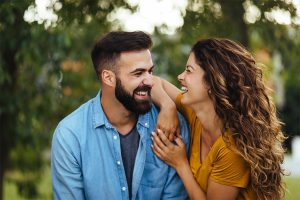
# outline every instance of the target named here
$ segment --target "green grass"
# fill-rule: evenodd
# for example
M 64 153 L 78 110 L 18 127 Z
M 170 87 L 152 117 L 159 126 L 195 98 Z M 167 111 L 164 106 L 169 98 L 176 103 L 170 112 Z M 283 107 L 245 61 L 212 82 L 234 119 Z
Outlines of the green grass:
M 38 185 L 38 190 L 40 194 L 39 198 L 35 199 L 38 200 L 49 200 L 53 199 L 51 188 L 52 190 L 51 182 L 50 169 L 51 168 L 47 167 L 39 184 Z M 300 177 L 287 177 L 285 178 L 286 188 L 287 186 L 286 200 L 300 200 Z M 13 182 L 5 181 L 4 186 L 4 200 L 25 200 L 27 199 L 21 197 L 18 195 L 16 186 Z
M 46 167 L 42 177 L 39 183 L 38 182 L 38 187 L 39 197 L 33 200 L 51 200 L 53 199 L 52 194 L 52 189 L 50 171 L 50 167 Z M 7 180 L 4 183 L 4 200 L 27 200 L 27 199 L 22 197 L 19 195 L 18 194 L 16 185 L 12 182 Z
M 284 199 L 289 200 L 300 200 L 300 177 L 286 177 L 285 179 L 286 187 L 287 187 L 286 198 Z

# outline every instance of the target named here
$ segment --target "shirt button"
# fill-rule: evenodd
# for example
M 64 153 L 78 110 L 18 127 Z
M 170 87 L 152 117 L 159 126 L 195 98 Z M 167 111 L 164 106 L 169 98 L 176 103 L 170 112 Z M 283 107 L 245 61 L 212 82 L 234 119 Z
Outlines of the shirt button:
M 122 191 L 126 191 L 126 187 L 122 187 Z
M 122 163 L 119 161 L 117 161 L 117 165 L 120 165 Z
M 115 135 L 114 134 L 113 139 L 117 140 L 117 136 Z
M 148 126 L 148 123 L 145 123 L 145 126 Z

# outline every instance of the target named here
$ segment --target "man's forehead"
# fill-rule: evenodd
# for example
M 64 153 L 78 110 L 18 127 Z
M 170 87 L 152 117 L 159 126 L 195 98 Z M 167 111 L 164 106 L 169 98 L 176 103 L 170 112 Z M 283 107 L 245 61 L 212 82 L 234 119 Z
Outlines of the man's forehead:
M 153 66 L 153 64 L 150 51 L 148 50 L 141 50 L 139 51 L 135 51 L 123 52 L 121 53 L 119 58 L 117 61 L 118 66 L 121 68 L 129 68 L 133 69 L 138 68 L 142 68 L 147 69 Z
M 146 55 L 147 54 L 151 56 L 151 53 L 149 49 L 144 49 L 140 50 L 126 51 L 120 53 L 120 59 L 125 59 L 129 57 L 133 57 L 138 56 L 144 54 Z

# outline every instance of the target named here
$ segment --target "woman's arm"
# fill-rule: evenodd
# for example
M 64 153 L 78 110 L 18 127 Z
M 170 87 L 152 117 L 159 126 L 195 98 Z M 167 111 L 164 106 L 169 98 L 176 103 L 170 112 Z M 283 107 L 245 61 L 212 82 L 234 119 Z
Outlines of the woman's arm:
M 203 191 L 195 179 L 190 168 L 186 154 L 185 146 L 181 139 L 177 137 L 174 144 L 168 140 L 161 130 L 157 130 L 157 132 L 153 134 L 153 150 L 156 155 L 161 159 L 174 168 L 175 168 L 178 174 L 181 178 L 188 193 L 191 200 L 204 200 L 209 199 L 228 200 L 232 200 L 237 198 L 239 193 L 239 188 L 232 186 L 228 186 L 217 183 L 210 179 L 208 183 L 207 194 Z
M 152 76 L 154 77 L 154 86 L 152 87 L 151 94 L 152 99 L 155 104 L 159 107 L 160 107 L 160 111 L 157 120 L 157 124 L 156 128 L 162 129 L 166 135 L 171 141 L 174 139 L 174 135 L 175 135 L 179 136 L 180 134 L 179 122 L 177 114 L 177 111 L 175 103 L 176 97 L 180 94 L 180 90 L 170 83 L 156 76 Z
M 180 93 L 181 91 L 175 86 L 169 82 L 157 76 L 153 76 L 154 78 L 154 85 L 152 89 L 151 93 L 154 103 L 157 103 L 158 105 L 162 103 L 164 103 L 166 97 L 168 96 L 168 103 L 170 99 L 171 100 L 174 102 L 175 102 L 177 97 Z M 160 97 L 165 97 L 163 98 Z

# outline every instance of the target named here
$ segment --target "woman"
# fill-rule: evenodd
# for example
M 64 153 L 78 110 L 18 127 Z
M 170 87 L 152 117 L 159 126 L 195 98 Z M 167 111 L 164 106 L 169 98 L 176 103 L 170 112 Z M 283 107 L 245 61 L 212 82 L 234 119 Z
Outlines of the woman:
M 154 101 L 162 107 L 169 107 L 175 104 L 188 120 L 191 130 L 191 144 L 189 161 L 186 155 L 185 147 L 179 136 L 175 139 L 175 143 L 169 141 L 163 132 L 159 128 L 153 135 L 153 150 L 157 156 L 176 169 L 184 184 L 191 199 L 281 199 L 284 194 L 282 178 L 283 173 L 282 164 L 284 151 L 282 145 L 285 138 L 281 131 L 281 124 L 276 115 L 275 107 L 267 93 L 267 89 L 262 79 L 262 72 L 249 52 L 234 42 L 227 39 L 208 39 L 199 41 L 193 46 L 184 71 L 177 77 L 183 87 L 183 92 L 166 81 L 156 77 L 156 83 L 152 93 Z

